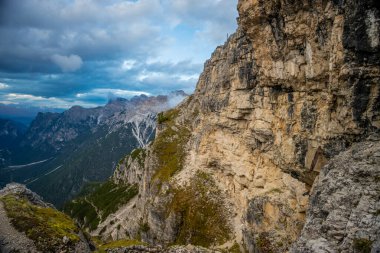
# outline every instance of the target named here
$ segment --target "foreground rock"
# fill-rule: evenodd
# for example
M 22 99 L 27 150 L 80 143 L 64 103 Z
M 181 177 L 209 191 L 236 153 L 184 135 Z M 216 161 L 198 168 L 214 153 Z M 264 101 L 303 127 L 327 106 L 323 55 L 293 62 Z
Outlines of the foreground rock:
M 23 186 L 19 184 L 8 184 L 4 189 L 0 190 L 0 252 L 76 252 L 80 253 L 85 252 L 91 252 L 89 243 L 84 235 L 71 219 L 62 213 L 53 208 L 50 204 L 45 203 L 40 197 Z
M 306 253 L 307 252 L 380 252 L 380 136 L 370 138 L 371 140 L 353 145 L 350 149 L 331 160 L 329 164 L 323 168 L 310 199 L 310 206 L 307 217 L 305 226 L 298 241 L 293 247 L 292 252 Z

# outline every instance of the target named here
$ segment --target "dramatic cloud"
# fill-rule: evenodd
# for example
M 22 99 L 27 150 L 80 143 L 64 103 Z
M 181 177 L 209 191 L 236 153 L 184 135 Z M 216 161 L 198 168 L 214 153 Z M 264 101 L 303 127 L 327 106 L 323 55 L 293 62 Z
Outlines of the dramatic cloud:
M 35 96 L 30 94 L 21 94 L 11 93 L 3 96 L 4 100 L 10 102 L 4 104 L 22 104 L 27 106 L 31 106 L 43 108 L 60 108 L 67 109 L 75 105 L 80 105 L 86 107 L 95 107 L 98 105 L 94 103 L 85 102 L 80 100 L 68 99 L 63 99 L 52 97 L 47 97 L 49 98 L 39 96 Z
M 51 57 L 51 58 L 53 62 L 61 68 L 63 72 L 73 72 L 81 68 L 81 67 L 83 63 L 81 58 L 77 55 L 64 56 L 57 54 L 56 54 Z
M 6 104 L 17 103 L 23 104 L 22 100 L 12 99 L 11 94 L 27 94 L 41 99 L 27 99 L 31 103 L 42 104 L 46 101 L 65 107 L 75 102 L 94 105 L 104 103 L 104 96 L 95 95 L 96 91 L 136 91 L 154 95 L 167 93 L 172 90 L 182 89 L 189 93 L 193 91 L 204 62 L 211 54 L 217 45 L 224 43 L 227 34 L 233 33 L 236 28 L 236 8 L 237 0 L 114 0 L 110 1 L 88 0 L 58 0 L 54 1 L 36 0 L 2 0 L 0 8 L 0 83 L 7 86 L 0 85 L 0 103 Z M 116 96 L 129 96 L 131 93 L 111 93 Z M 89 94 L 78 98 L 78 94 Z

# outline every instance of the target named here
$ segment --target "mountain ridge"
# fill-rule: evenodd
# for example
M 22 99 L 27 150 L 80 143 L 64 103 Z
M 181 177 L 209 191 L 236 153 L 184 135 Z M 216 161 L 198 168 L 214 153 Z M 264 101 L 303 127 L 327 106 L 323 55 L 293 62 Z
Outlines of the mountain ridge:
M 0 169 L 0 177 L 3 185 L 11 180 L 23 183 L 41 195 L 50 202 L 60 206 L 67 200 L 75 196 L 87 182 L 96 181 L 104 181 L 111 175 L 114 168 L 122 156 L 136 148 L 145 146 L 154 138 L 156 122 L 155 118 L 157 113 L 170 107 L 172 99 L 180 99 L 185 93 L 178 91 L 165 96 L 148 97 L 143 95 L 128 99 L 116 98 L 108 102 L 105 106 L 87 109 L 79 106 L 75 106 L 61 113 L 39 113 L 20 140 L 20 145 L 10 149 L 8 167 Z

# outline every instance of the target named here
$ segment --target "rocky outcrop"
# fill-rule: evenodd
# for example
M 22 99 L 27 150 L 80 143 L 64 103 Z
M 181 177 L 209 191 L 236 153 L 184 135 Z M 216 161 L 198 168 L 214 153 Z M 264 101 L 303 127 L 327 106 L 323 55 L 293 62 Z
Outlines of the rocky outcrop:
M 71 219 L 58 211 L 50 204 L 44 202 L 41 197 L 29 190 L 23 185 L 13 183 L 8 185 L 0 191 L 0 252 L 31 252 L 35 253 L 40 252 L 91 252 L 92 245 Z
M 27 188 L 24 185 L 16 183 L 9 183 L 11 184 L 7 184 L 4 188 L 0 190 L 0 196 L 5 196 L 9 194 L 13 195 L 22 196 L 22 197 L 27 199 L 31 204 L 46 208 L 54 208 L 54 206 L 48 203 L 44 202 L 42 198 L 38 195 Z
M 218 47 L 205 65 L 194 94 L 174 110 L 162 114 L 158 119 L 157 138 L 145 152 L 142 162 L 129 158 L 116 170 L 114 178 L 117 182 L 138 183 L 140 196 L 122 208 L 99 227 L 95 234 L 102 232 L 104 237 L 111 236 L 117 238 L 126 233 L 154 244 L 190 243 L 229 251 L 236 242 L 241 251 L 258 252 L 287 252 L 303 232 L 300 241 L 293 247 L 318 252 L 324 247 L 328 253 L 340 249 L 354 252 L 355 238 L 373 241 L 377 238 L 377 219 L 373 196 L 379 195 L 378 181 L 368 178 L 377 178 L 376 164 L 358 169 L 361 164 L 373 163 L 368 153 L 357 156 L 347 151 L 354 143 L 370 152 L 365 140 L 370 135 L 380 130 L 379 4 L 374 1 L 336 1 L 278 0 L 272 1 L 240 0 L 238 5 L 239 15 L 239 28 L 223 46 Z M 207 233 L 221 236 L 197 238 L 212 219 L 218 218 L 205 211 L 209 206 L 220 215 L 217 229 L 220 233 Z M 342 205 L 346 212 L 339 213 L 339 206 L 331 202 L 336 198 L 341 201 L 348 197 L 349 188 L 337 190 L 341 182 L 346 187 L 356 177 L 354 184 L 358 195 Z M 205 208 L 198 208 L 199 216 L 193 214 L 194 207 L 198 207 L 201 202 Z M 176 196 L 183 196 L 185 206 L 176 201 Z M 344 162 L 350 161 L 350 166 L 334 169 Z M 321 239 L 326 231 L 331 233 L 326 242 Z M 356 219 L 359 213 L 368 214 L 364 219 Z M 357 204 L 365 200 L 371 200 L 371 205 Z M 111 219 L 121 226 L 109 225 Z M 190 196 L 195 202 L 185 200 Z M 307 213 L 308 220 L 303 231 Z
M 310 198 L 310 208 L 308 209 L 306 223 L 299 240 L 293 247 L 292 252 L 380 252 L 380 201 L 379 197 L 380 187 L 380 136 L 372 136 L 366 141 L 355 144 L 349 149 L 332 159 L 322 170 L 318 180 L 315 184 L 313 192 Z

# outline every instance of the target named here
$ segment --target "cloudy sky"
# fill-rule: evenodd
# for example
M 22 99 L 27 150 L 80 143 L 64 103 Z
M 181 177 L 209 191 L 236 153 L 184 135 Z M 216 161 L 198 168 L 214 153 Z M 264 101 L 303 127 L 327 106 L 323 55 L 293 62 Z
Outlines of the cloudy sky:
M 191 93 L 202 70 L 204 61 L 209 58 L 216 46 L 225 42 L 227 34 L 235 32 L 237 12 L 236 8 L 237 0 L 0 0 L 0 104 L 22 107 L 31 107 L 68 108 L 75 104 L 90 107 L 104 104 L 110 96 L 128 97 L 140 94 L 154 95 L 167 93 L 173 90 L 181 89 Z

